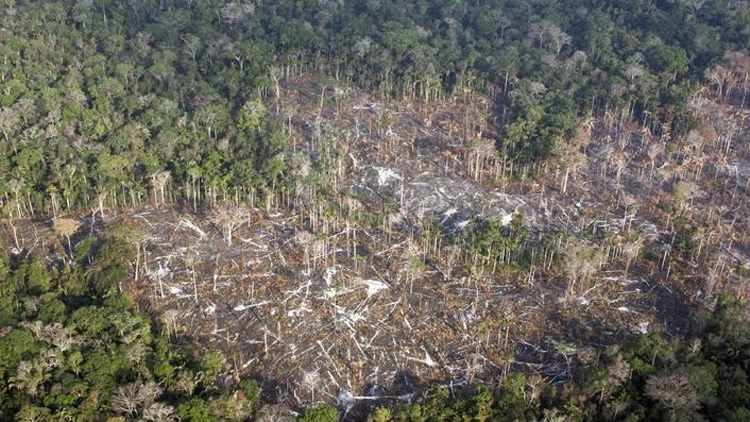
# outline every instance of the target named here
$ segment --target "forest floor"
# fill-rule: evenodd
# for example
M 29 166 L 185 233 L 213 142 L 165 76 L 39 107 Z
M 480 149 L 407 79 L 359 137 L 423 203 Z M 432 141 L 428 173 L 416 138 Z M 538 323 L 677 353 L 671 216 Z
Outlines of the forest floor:
M 695 111 L 704 123 L 700 139 L 673 145 L 651 137 L 641 126 L 623 123 L 611 116 L 589 124 L 573 167 L 550 163 L 534 169 L 540 176 L 508 182 L 491 154 L 493 126 L 488 120 L 492 99 L 479 97 L 424 103 L 406 101 L 386 104 L 354 88 L 307 76 L 283 84 L 279 100 L 270 100 L 269 109 L 281 119 L 290 135 L 290 157 L 304 174 L 328 156 L 337 174 L 328 194 L 299 188 L 293 208 L 255 210 L 251 221 L 235 231 L 231 247 L 216 224 L 203 215 L 176 208 L 107 211 L 103 226 L 98 214 L 87 217 L 78 238 L 120 220 L 131 222 L 149 235 L 142 247 L 146 254 L 123 289 L 132 294 L 142 309 L 152 312 L 174 330 L 176 340 L 197 340 L 223 349 L 238 372 L 265 379 L 279 399 L 299 405 L 323 400 L 347 407 L 379 398 L 409 399 L 436 382 L 453 386 L 480 380 L 490 382 L 509 368 L 537 374 L 554 385 L 571 378 L 571 355 L 587 353 L 631 335 L 657 329 L 676 336 L 691 330 L 691 312 L 711 305 L 712 293 L 725 286 L 744 293 L 747 282 L 735 269 L 750 265 L 748 186 L 750 179 L 750 139 L 746 119 L 750 111 L 704 98 L 696 100 Z M 509 221 L 519 213 L 536 239 L 558 232 L 569 233 L 602 255 L 602 264 L 574 295 L 567 294 L 568 274 L 533 267 L 525 273 L 469 271 L 450 245 L 426 245 L 413 235 L 429 222 L 448 235 L 458 233 L 478 215 Z M 21 250 L 57 259 L 64 243 L 53 235 L 48 221 L 16 222 Z M 681 209 L 697 229 L 689 232 L 694 254 L 678 254 L 673 210 Z M 315 195 L 330 195 L 330 203 L 345 204 L 331 215 L 315 211 Z M 383 224 L 367 225 L 348 214 L 359 210 L 363 214 L 388 215 Z M 679 204 L 674 200 L 677 180 L 689 181 L 689 191 Z M 719 116 L 730 126 L 726 133 L 708 128 Z

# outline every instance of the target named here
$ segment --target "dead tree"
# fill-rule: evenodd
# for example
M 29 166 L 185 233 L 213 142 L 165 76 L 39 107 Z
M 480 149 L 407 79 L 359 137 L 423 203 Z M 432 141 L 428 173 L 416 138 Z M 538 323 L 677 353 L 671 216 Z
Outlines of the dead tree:
M 566 291 L 566 298 L 570 298 L 571 295 L 583 290 L 585 286 L 576 285 L 586 281 L 598 271 L 604 265 L 604 257 L 601 251 L 578 240 L 573 240 L 566 248 L 567 252 L 563 270 L 567 276 L 569 282 Z
M 697 392 L 691 383 L 689 378 L 685 373 L 678 371 L 668 371 L 651 377 L 647 380 L 646 389 L 646 396 L 657 402 L 660 406 L 669 412 L 669 421 L 674 421 L 679 420 L 678 415 L 686 416 L 691 415 L 699 409 L 700 405 L 697 399 Z
M 92 222 L 95 215 L 97 211 L 101 214 L 100 215 L 103 222 L 105 218 L 105 216 L 104 212 L 105 206 L 104 204 L 107 196 L 107 192 L 100 192 L 97 196 L 97 207 L 92 210 Z
M 197 304 L 198 300 L 197 283 L 196 272 L 196 268 L 200 263 L 200 258 L 198 254 L 191 250 L 189 250 L 184 259 L 186 264 L 190 270 L 191 274 L 191 278 L 193 283 L 193 290 L 194 300 Z
M 53 220 L 52 225 L 53 231 L 59 236 L 66 238 L 70 255 L 73 256 L 73 251 L 70 236 L 74 235 L 77 232 L 81 225 L 79 221 L 73 219 L 65 218 L 57 218 Z
M 165 189 L 168 181 L 171 175 L 171 171 L 162 171 L 156 173 L 151 176 L 151 183 L 153 190 L 154 199 L 155 205 L 159 206 L 159 199 L 161 200 L 161 204 L 165 204 Z M 157 198 L 157 191 L 160 194 Z
M 571 175 L 575 176 L 579 169 L 585 167 L 587 163 L 587 158 L 585 154 L 581 153 L 578 149 L 573 146 L 565 144 L 559 148 L 559 164 L 564 170 L 564 172 L 561 184 L 561 191 L 563 195 L 567 194 L 568 183 Z
M 211 221 L 220 226 L 224 232 L 224 236 L 227 241 L 228 246 L 232 246 L 232 235 L 235 230 L 250 220 L 251 215 L 249 210 L 240 206 L 225 204 L 218 204 L 212 210 L 210 216 Z
M 7 201 L 5 205 L 0 209 L 0 216 L 3 220 L 7 221 L 13 233 L 13 237 L 16 249 L 20 251 L 20 246 L 17 229 L 13 222 L 14 221 L 13 214 L 14 209 L 17 205 L 17 201 L 14 199 Z
M 304 249 L 304 257 L 308 273 L 310 272 L 310 246 L 315 241 L 315 237 L 312 233 L 305 231 L 298 231 L 295 237 L 296 242 L 301 245 Z

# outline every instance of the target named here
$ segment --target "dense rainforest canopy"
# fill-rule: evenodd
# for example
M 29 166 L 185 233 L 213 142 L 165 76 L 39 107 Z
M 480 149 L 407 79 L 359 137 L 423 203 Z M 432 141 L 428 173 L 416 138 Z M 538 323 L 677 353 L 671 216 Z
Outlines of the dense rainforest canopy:
M 0 131 L 4 140 L 0 153 L 0 194 L 8 214 L 27 215 L 91 205 L 97 197 L 119 205 L 190 198 L 210 202 L 229 196 L 253 202 L 257 195 L 281 192 L 292 182 L 283 153 L 284 133 L 260 103 L 275 94 L 280 79 L 306 71 L 327 74 L 377 92 L 383 98 L 435 99 L 474 90 L 493 93 L 498 102 L 491 117 L 502 135 L 496 142 L 499 155 L 526 162 L 553 156 L 579 117 L 610 112 L 641 118 L 657 132 L 684 133 L 693 125 L 685 106 L 707 67 L 731 51 L 746 48 L 750 41 L 750 10 L 743 1 L 514 1 L 261 1 L 257 2 L 177 1 L 43 1 L 3 1 L 0 24 Z M 284 116 L 295 110 L 274 110 Z M 160 193 L 149 196 L 149 186 Z

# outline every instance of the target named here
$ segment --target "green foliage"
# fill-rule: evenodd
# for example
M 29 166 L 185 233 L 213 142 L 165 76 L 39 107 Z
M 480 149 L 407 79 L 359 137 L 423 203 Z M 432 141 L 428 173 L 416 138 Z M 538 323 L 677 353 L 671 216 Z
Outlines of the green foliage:
M 199 371 L 199 380 L 207 387 L 211 387 L 216 381 L 218 375 L 226 365 L 225 359 L 222 353 L 218 349 L 210 348 L 207 350 L 203 351 L 203 355 L 200 362 Z
M 0 354 L 3 358 L 0 362 L 0 368 L 3 372 L 7 373 L 12 370 L 16 369 L 21 361 L 32 357 L 39 351 L 39 347 L 35 343 L 33 336 L 29 331 L 16 328 L 14 328 L 0 338 Z
M 390 409 L 381 407 L 376 409 L 370 416 L 368 419 L 368 422 L 390 422 L 392 419 L 392 413 Z
M 15 287 L 16 291 L 27 291 L 30 293 L 38 295 L 47 292 L 50 287 L 51 278 L 40 261 L 36 260 L 32 260 L 20 264 L 9 276 L 7 282 Z
M 523 226 L 523 216 L 516 213 L 509 224 L 505 224 L 502 220 L 475 219 L 473 226 L 464 240 L 469 248 L 470 254 L 483 269 L 492 271 L 509 267 L 524 268 L 527 264 L 524 253 L 527 231 Z
M 210 410 L 203 399 L 199 398 L 194 398 L 181 404 L 176 410 L 177 416 L 182 420 L 188 422 L 218 422 L 219 420 Z
M 185 421 L 246 421 L 253 417 L 261 392 L 254 381 L 243 380 L 231 389 L 219 388 L 215 381 L 226 369 L 224 356 L 216 349 L 201 350 L 194 358 L 173 352 L 168 338 L 153 335 L 155 325 L 148 316 L 137 311 L 133 301 L 120 293 L 117 282 L 128 275 L 122 271 L 127 264 L 128 246 L 122 239 L 111 235 L 92 241 L 81 266 L 49 271 L 37 260 L 20 260 L 0 280 L 4 303 L 10 305 L 0 315 L 3 319 L 0 329 L 0 420 L 53 420 L 51 415 L 65 414 L 70 420 L 91 421 L 113 420 L 130 421 L 136 411 L 144 415 L 173 414 Z M 178 370 L 183 377 L 197 374 L 198 384 L 189 392 L 174 388 Z
M 637 337 L 633 343 L 626 350 L 624 354 L 631 365 L 635 373 L 645 376 L 651 375 L 661 367 L 673 361 L 675 352 L 674 345 L 664 340 L 658 333 L 650 332 L 649 334 Z
M 506 135 L 502 141 L 501 152 L 512 159 L 522 162 L 532 162 L 536 160 L 552 157 L 556 152 L 574 132 L 576 125 L 577 109 L 575 104 L 571 98 L 560 91 L 544 92 L 536 92 L 542 88 L 532 84 L 518 87 L 511 101 L 511 110 L 516 119 L 506 126 Z
M 528 407 L 529 403 L 525 396 L 524 389 L 526 382 L 526 377 L 522 374 L 511 374 L 506 379 L 502 389 L 502 394 L 497 404 L 501 419 L 510 421 L 521 420 L 528 420 L 530 412 L 533 410 Z
M 77 262 L 83 264 L 85 259 L 90 257 L 94 247 L 97 242 L 97 238 L 91 236 L 83 239 L 75 246 L 74 256 L 75 256 Z
M 43 213 L 51 213 L 53 198 L 63 208 L 90 207 L 102 193 L 108 205 L 137 206 L 154 198 L 150 177 L 166 170 L 172 173 L 166 189 L 170 200 L 198 202 L 210 197 L 205 193 L 231 194 L 236 189 L 270 195 L 284 185 L 283 141 L 266 106 L 279 78 L 298 69 L 315 69 L 388 98 L 432 99 L 491 85 L 504 88 L 497 101 L 503 113 L 493 116 L 501 128 L 500 152 L 513 161 L 528 162 L 553 156 L 571 132 L 576 118 L 629 107 L 636 117 L 657 116 L 649 122 L 656 133 L 662 123 L 669 123 L 673 134 L 685 133 L 693 124 L 686 106 L 706 68 L 731 51 L 740 51 L 750 44 L 750 8 L 743 2 L 720 0 L 709 2 L 638 2 L 571 0 L 562 5 L 552 0 L 529 2 L 489 0 L 429 3 L 398 0 L 383 2 L 261 2 L 250 7 L 241 2 L 140 2 L 128 8 L 106 0 L 94 5 L 56 0 L 41 7 L 25 1 L 5 5 L 0 24 L 6 31 L 0 51 L 0 127 L 3 179 L 20 181 L 20 190 L 0 189 Z M 217 167 L 213 154 L 222 156 Z
M 261 102 L 257 101 L 250 101 L 245 103 L 241 109 L 238 120 L 238 129 L 246 133 L 250 133 L 260 129 L 262 124 L 267 117 L 267 110 Z
M 296 419 L 297 422 L 339 422 L 339 415 L 337 410 L 329 406 L 325 405 L 320 405 L 313 408 L 306 409 L 301 416 Z

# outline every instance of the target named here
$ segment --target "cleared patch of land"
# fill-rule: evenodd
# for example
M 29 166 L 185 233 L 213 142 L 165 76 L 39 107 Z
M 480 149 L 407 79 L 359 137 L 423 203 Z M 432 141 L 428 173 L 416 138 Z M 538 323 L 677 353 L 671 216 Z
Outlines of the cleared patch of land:
M 434 382 L 459 384 L 492 377 L 512 368 L 539 374 L 554 385 L 571 377 L 571 357 L 617 341 L 626 335 L 660 329 L 674 334 L 690 328 L 690 307 L 710 307 L 717 280 L 728 279 L 730 288 L 745 292 L 747 280 L 735 272 L 750 261 L 747 231 L 750 170 L 747 111 L 701 97 L 693 104 L 701 126 L 681 144 L 673 144 L 652 135 L 650 129 L 613 116 L 581 123 L 576 146 L 566 159 L 523 168 L 495 157 L 492 139 L 497 135 L 486 117 L 493 101 L 479 96 L 432 103 L 383 103 L 353 88 L 305 77 L 284 84 L 278 101 L 269 105 L 290 134 L 288 159 L 301 182 L 287 197 L 249 209 L 230 233 L 208 209 L 204 214 L 173 208 L 115 211 L 85 217 L 74 241 L 122 221 L 143 233 L 131 281 L 123 286 L 142 307 L 159 316 L 175 341 L 191 339 L 222 347 L 238 373 L 250 374 L 277 384 L 279 394 L 299 404 L 339 400 L 345 405 L 372 398 L 409 398 Z M 477 217 L 496 219 L 509 226 L 518 215 L 528 233 L 523 250 L 532 255 L 530 266 L 487 269 L 460 242 L 460 236 L 473 226 Z M 14 222 L 18 249 L 60 260 L 66 244 L 50 230 L 50 221 Z

